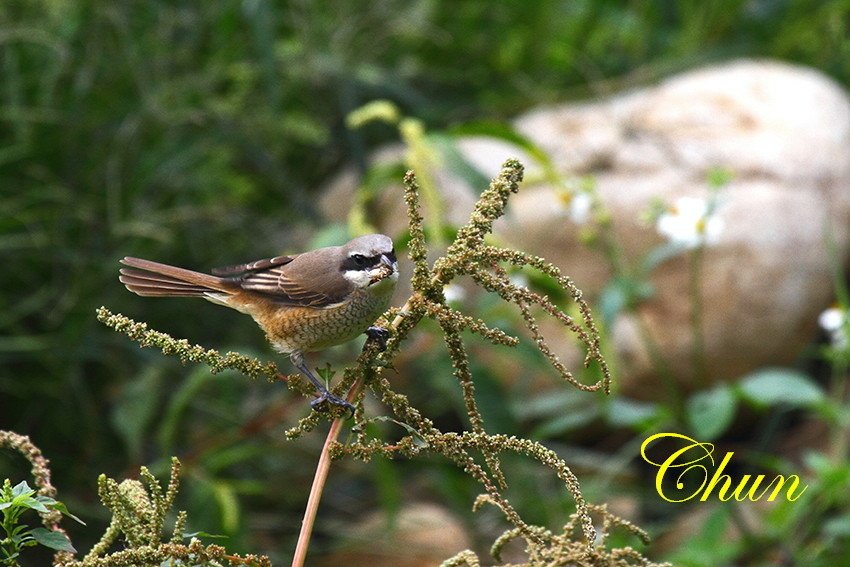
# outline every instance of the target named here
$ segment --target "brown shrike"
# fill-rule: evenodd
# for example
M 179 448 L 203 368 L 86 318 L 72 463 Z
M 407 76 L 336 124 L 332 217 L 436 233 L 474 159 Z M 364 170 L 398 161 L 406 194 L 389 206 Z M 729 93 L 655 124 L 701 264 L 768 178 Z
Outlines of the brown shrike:
M 381 233 L 357 237 L 344 245 L 322 248 L 291 256 L 281 256 L 213 270 L 211 275 L 138 258 L 126 257 L 120 263 L 131 267 L 120 269 L 120 281 L 131 291 L 141 296 L 168 297 L 200 297 L 250 315 L 265 332 L 270 343 L 281 353 L 289 354 L 292 362 L 315 385 L 321 396 L 310 404 L 314 407 L 325 401 L 353 411 L 351 404 L 329 392 L 304 363 L 304 353 L 321 350 L 348 341 L 363 333 L 386 339 L 386 330 L 369 326 L 386 310 L 398 276 L 397 259 L 391 239 Z

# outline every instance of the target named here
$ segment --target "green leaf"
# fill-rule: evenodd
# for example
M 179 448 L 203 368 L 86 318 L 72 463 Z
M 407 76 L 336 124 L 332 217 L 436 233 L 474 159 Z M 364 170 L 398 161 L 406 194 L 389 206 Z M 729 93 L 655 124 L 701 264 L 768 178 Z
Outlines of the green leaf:
M 230 536 L 219 534 L 213 534 L 202 531 L 196 531 L 198 532 L 187 533 L 183 533 L 182 537 L 186 539 L 190 539 L 194 537 L 201 538 L 226 539 Z
M 329 363 L 322 367 L 316 367 L 315 369 L 317 373 L 327 386 L 331 382 L 337 371 L 333 369 Z
M 161 408 L 160 403 L 161 386 L 164 370 L 162 366 L 151 366 L 126 384 L 118 399 L 110 416 L 113 428 L 118 432 L 123 439 L 131 457 L 138 460 L 141 455 L 144 441 L 150 425 L 154 417 Z
M 548 170 L 554 170 L 551 159 L 547 153 L 531 140 L 517 131 L 511 126 L 505 122 L 485 121 L 466 123 L 449 129 L 450 134 L 460 137 L 467 136 L 481 136 L 499 139 L 514 145 L 526 152 L 528 156 Z
M 212 484 L 213 493 L 220 510 L 222 527 L 226 531 L 230 533 L 234 533 L 239 529 L 240 508 L 239 501 L 233 488 L 227 481 L 213 481 Z
M 669 555 L 663 558 L 674 565 L 690 567 L 713 567 L 719 565 L 725 565 L 740 552 L 740 544 L 730 543 L 728 538 L 730 519 L 730 512 L 728 507 L 719 506 L 713 510 L 709 511 L 707 516 L 700 520 L 702 524 L 693 528 L 689 532 L 689 537 Z
M 12 502 L 13 506 L 33 509 L 41 513 L 49 513 L 50 510 L 37 500 L 30 496 L 22 495 L 15 498 Z
M 86 525 L 86 523 L 80 519 L 80 518 L 69 512 L 65 504 L 61 502 L 57 501 L 52 507 L 64 515 L 83 525 Z
M 394 124 L 399 121 L 401 116 L 399 108 L 393 102 L 383 99 L 378 99 L 370 102 L 348 113 L 345 118 L 346 126 L 350 129 L 355 129 L 363 127 L 364 125 L 374 121 L 380 121 L 390 124 Z
M 604 326 L 609 329 L 613 323 L 626 307 L 628 302 L 626 294 L 622 286 L 617 285 L 615 281 L 611 281 L 604 287 L 599 296 L 598 301 L 598 308 L 601 314 Z
M 32 537 L 28 531 L 29 529 L 27 525 L 23 524 L 19 524 L 14 527 L 8 534 L 15 540 L 20 541 L 27 538 L 32 539 Z
M 67 536 L 60 532 L 48 530 L 44 528 L 34 528 L 31 533 L 37 542 L 49 548 L 60 551 L 65 551 L 75 553 L 76 551 Z
M 12 489 L 12 497 L 18 497 L 24 495 L 30 496 L 37 491 L 28 485 L 26 481 L 22 481 L 16 485 Z
M 646 254 L 641 264 L 641 270 L 644 275 L 648 275 L 654 268 L 670 259 L 679 256 L 688 249 L 680 243 L 669 242 L 655 247 Z
M 807 451 L 803 456 L 803 461 L 806 467 L 810 469 L 819 476 L 823 476 L 834 467 L 830 458 L 825 453 L 818 451 Z
M 242 462 L 259 460 L 263 455 L 268 453 L 268 448 L 260 444 L 244 443 L 240 443 L 228 447 L 218 448 L 203 455 L 202 460 L 204 469 L 207 473 L 215 475 L 227 468 Z
M 581 392 L 571 389 L 560 389 L 553 391 L 549 391 L 529 397 L 512 396 L 513 412 L 518 419 L 525 420 L 547 417 L 555 417 L 584 406 L 587 402 Z
M 456 175 L 472 188 L 482 190 L 488 186 L 490 181 L 488 177 L 479 170 L 471 163 L 466 159 L 457 146 L 457 139 L 440 132 L 428 134 L 428 139 L 431 144 L 440 150 L 442 161 L 450 172 Z
M 548 419 L 535 428 L 529 436 L 533 439 L 539 439 L 556 437 L 584 426 L 599 418 L 602 412 L 598 404 L 589 404 L 578 410 L 569 412 L 553 419 Z
M 744 377 L 737 386 L 737 391 L 743 398 L 760 407 L 765 407 L 782 403 L 798 407 L 804 407 L 816 404 L 824 400 L 825 396 L 821 388 L 813 382 L 809 375 L 791 369 L 779 368 L 769 368 L 754 372 Z
M 693 432 L 700 440 L 711 440 L 715 439 L 725 432 L 734 419 L 737 405 L 737 400 L 731 388 L 723 383 L 710 390 L 695 393 L 687 400 L 686 409 L 686 418 Z
M 399 185 L 407 170 L 407 167 L 403 161 L 394 161 L 394 162 L 378 164 L 371 166 L 366 172 L 361 184 L 358 188 L 358 193 L 357 198 L 362 199 L 364 203 L 379 195 L 388 187 Z
M 620 397 L 615 397 L 607 406 L 607 420 L 610 425 L 617 427 L 622 427 L 643 428 L 656 420 L 662 415 L 661 408 L 657 403 L 646 402 Z
M 823 525 L 822 530 L 824 534 L 832 538 L 840 538 L 845 539 L 850 537 L 850 517 L 840 516 L 829 518 Z
M 598 305 L 605 325 L 610 327 L 621 312 L 634 306 L 640 302 L 652 296 L 654 292 L 653 286 L 648 282 L 627 277 L 616 277 L 605 286 L 600 294 Z
M 164 454 L 174 454 L 173 448 L 180 433 L 180 422 L 190 406 L 197 398 L 200 391 L 209 384 L 225 374 L 212 375 L 206 366 L 198 366 L 170 397 L 166 408 L 159 421 L 158 441 Z
M 381 422 L 393 423 L 405 429 L 414 440 L 416 445 L 422 447 L 427 447 L 428 443 L 415 428 L 405 423 L 392 418 L 388 416 L 376 416 L 354 426 L 351 431 L 358 432 L 364 427 L 372 423 Z

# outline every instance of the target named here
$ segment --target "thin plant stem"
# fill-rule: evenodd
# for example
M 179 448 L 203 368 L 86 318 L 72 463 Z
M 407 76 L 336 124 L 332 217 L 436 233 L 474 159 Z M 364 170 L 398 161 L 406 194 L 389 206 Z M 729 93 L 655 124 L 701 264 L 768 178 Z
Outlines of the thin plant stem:
M 684 402 L 682 392 L 669 366 L 667 361 L 664 357 L 661 349 L 651 332 L 648 325 L 639 312 L 636 312 L 636 320 L 638 324 L 639 337 L 648 353 L 666 391 L 667 396 L 674 411 L 677 420 L 680 424 L 684 422 Z
M 848 403 L 847 397 L 848 383 L 850 380 L 850 374 L 848 374 L 848 365 L 845 359 L 841 358 L 840 360 L 833 361 L 830 394 L 833 403 L 836 408 L 844 408 Z M 839 420 L 833 420 L 830 425 L 832 436 L 832 441 L 831 446 L 834 462 L 839 463 L 847 461 L 848 445 L 850 445 L 850 435 L 846 427 L 842 426 Z

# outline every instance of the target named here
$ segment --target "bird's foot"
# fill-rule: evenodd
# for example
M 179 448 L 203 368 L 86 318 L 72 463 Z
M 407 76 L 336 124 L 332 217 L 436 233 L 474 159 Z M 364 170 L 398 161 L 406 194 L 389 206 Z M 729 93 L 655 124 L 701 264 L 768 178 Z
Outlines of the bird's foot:
M 321 395 L 310 403 L 311 409 L 318 411 L 322 411 L 322 406 L 326 403 L 335 406 L 341 407 L 351 416 L 353 416 L 355 412 L 355 406 L 346 400 L 332 394 L 329 391 L 325 390 Z
M 326 385 L 315 376 L 304 363 L 302 352 L 295 352 L 290 355 L 291 361 L 295 367 L 299 369 L 312 383 L 316 389 L 319 395 L 310 405 L 313 410 L 322 411 L 324 404 L 326 403 L 332 406 L 336 406 L 344 408 L 347 413 L 353 416 L 355 412 L 355 407 L 349 402 L 330 393 Z
M 377 343 L 382 351 L 386 349 L 387 342 L 390 336 L 390 332 L 386 328 L 378 326 L 371 326 L 364 331 L 369 340 L 377 341 Z

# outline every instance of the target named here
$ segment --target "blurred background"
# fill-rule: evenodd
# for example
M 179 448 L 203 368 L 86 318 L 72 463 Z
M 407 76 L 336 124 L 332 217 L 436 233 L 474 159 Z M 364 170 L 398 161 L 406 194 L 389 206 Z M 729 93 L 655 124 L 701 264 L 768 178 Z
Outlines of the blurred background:
M 251 319 L 202 301 L 142 299 L 127 292 L 117 281 L 118 258 L 131 254 L 200 270 L 344 241 L 364 230 L 385 230 L 404 248 L 401 172 L 412 166 L 437 192 L 427 204 L 430 241 L 446 243 L 503 159 L 518 154 L 529 168 L 528 180 L 496 234 L 503 243 L 548 257 L 588 292 L 618 384 L 613 396 L 579 393 L 560 383 L 528 339 L 515 351 L 484 346 L 471 339 L 479 398 L 489 431 L 528 436 L 557 451 L 578 474 L 585 496 L 647 529 L 656 542 L 642 552 L 677 565 L 844 565 L 850 553 L 847 373 L 847 278 L 850 113 L 845 90 L 850 84 L 850 1 L 737 0 L 668 2 L 550 1 L 515 3 L 375 0 L 359 1 L 100 2 L 87 0 L 5 0 L 0 7 L 0 289 L 0 427 L 29 435 L 51 461 L 60 499 L 89 526 L 67 526 L 78 550 L 87 551 L 109 520 L 97 497 L 96 477 L 133 477 L 143 463 L 162 476 L 172 454 L 185 464 L 179 507 L 189 510 L 189 530 L 222 534 L 233 551 L 264 553 L 281 565 L 290 560 L 325 429 L 288 443 L 281 433 L 309 411 L 306 401 L 280 386 L 177 361 L 131 342 L 95 321 L 95 309 L 102 305 L 193 343 L 278 360 Z M 311 547 L 311 564 L 433 565 L 469 546 L 483 555 L 506 524 L 495 510 L 470 511 L 480 486 L 443 459 L 334 463 Z M 716 443 L 718 454 L 736 451 L 732 474 L 799 474 L 809 487 L 801 501 L 663 503 L 654 489 L 654 469 L 639 458 L 640 442 L 658 431 L 673 431 Z M 426 328 L 410 342 L 393 383 L 445 431 L 466 426 L 461 396 L 439 337 Z M 566 489 L 547 471 L 519 458 L 506 460 L 511 500 L 528 522 L 559 530 L 575 507 Z M 460 285 L 448 291 L 457 307 L 521 334 L 520 316 L 482 292 Z M 17 482 L 29 474 L 20 456 L 2 452 L 0 474 Z M 359 343 L 338 348 L 311 362 L 341 367 L 357 355 Z M 578 373 L 581 358 L 562 331 L 545 329 Z M 517 274 L 525 286 L 555 293 L 538 273 Z M 370 401 L 372 415 L 389 413 Z

